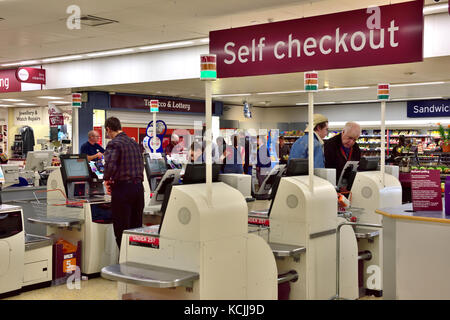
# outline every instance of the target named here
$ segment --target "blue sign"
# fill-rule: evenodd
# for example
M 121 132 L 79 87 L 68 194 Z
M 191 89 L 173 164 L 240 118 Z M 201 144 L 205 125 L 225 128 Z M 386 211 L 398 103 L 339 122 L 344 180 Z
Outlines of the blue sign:
M 157 144 L 158 146 L 156 152 L 161 153 L 163 153 L 162 141 L 167 130 L 167 126 L 164 121 L 160 120 L 156 120 L 156 135 L 159 140 Z M 150 138 L 148 139 L 147 140 L 147 144 L 151 151 L 152 152 L 153 152 L 152 143 L 151 143 L 153 132 L 153 121 L 149 121 L 146 132 L 146 136 Z
M 450 117 L 450 100 L 433 100 L 411 101 L 407 101 L 407 117 L 410 118 L 435 117 Z

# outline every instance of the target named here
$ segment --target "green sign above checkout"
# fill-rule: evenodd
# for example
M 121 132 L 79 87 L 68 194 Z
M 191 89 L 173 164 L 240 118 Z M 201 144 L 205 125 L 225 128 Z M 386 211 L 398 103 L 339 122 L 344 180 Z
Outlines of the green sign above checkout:
M 159 107 L 151 107 L 151 110 L 149 111 L 154 112 L 159 112 Z

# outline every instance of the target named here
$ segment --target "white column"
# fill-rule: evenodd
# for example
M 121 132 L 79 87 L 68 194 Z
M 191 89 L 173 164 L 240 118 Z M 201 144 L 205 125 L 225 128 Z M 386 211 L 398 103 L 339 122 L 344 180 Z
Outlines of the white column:
M 386 156 L 385 143 L 386 139 L 385 132 L 385 117 L 386 101 L 381 101 L 381 146 L 380 157 L 381 159 L 380 164 L 381 168 L 382 182 L 383 188 L 385 185 L 385 154 Z
M 76 107 L 72 108 L 72 153 L 74 154 L 78 154 L 79 152 L 79 124 L 78 109 L 79 108 Z
M 309 182 L 310 192 L 313 193 L 314 191 L 313 180 L 314 182 L 314 136 L 313 125 L 314 103 L 314 99 L 313 92 L 308 92 L 308 148 L 308 166 Z
M 152 137 L 153 141 L 153 153 L 156 153 L 156 146 L 155 148 L 156 142 L 156 112 L 153 112 L 153 139 Z
M 208 206 L 212 207 L 212 155 L 211 144 L 212 122 L 212 81 L 205 81 L 205 111 L 206 133 L 206 147 L 205 151 L 206 155 L 206 182 L 207 202 Z

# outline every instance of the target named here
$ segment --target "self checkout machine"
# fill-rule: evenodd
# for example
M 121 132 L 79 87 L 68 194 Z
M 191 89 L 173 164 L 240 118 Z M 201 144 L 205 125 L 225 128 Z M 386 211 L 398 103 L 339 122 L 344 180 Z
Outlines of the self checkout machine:
M 293 300 L 302 299 L 328 299 L 335 293 L 336 285 L 336 256 L 337 196 L 335 188 L 330 182 L 314 175 L 313 180 L 314 190 L 310 191 L 308 171 L 308 159 L 291 159 L 286 167 L 286 171 L 283 175 L 278 177 L 273 189 L 274 195 L 268 213 L 270 228 L 268 243 L 271 247 L 277 263 L 278 274 L 291 275 L 295 274 L 298 279 L 294 282 L 290 282 L 290 293 L 289 298 Z
M 273 194 L 272 189 L 274 184 L 284 172 L 286 166 L 277 164 L 274 168 L 273 167 L 260 186 L 256 192 L 255 188 L 255 184 L 252 184 L 252 196 L 257 200 L 248 204 L 250 215 L 262 216 L 267 215 L 270 205 L 273 199 Z
M 231 186 L 241 192 L 247 202 L 251 202 L 255 200 L 256 199 L 252 197 L 251 191 L 252 185 L 251 187 L 252 179 L 251 175 L 246 174 L 224 173 L 219 175 L 219 181 L 223 182 Z
M 53 150 L 42 150 L 40 151 L 28 151 L 24 169 L 24 170 L 21 176 L 26 175 L 24 176 L 30 184 L 34 184 L 36 186 L 45 185 L 49 174 L 52 170 L 51 166 L 53 157 Z M 42 182 L 39 181 L 42 180 Z
M 20 293 L 23 289 L 24 290 L 51 285 L 52 275 L 52 240 L 46 237 L 28 234 L 25 232 L 23 220 L 23 212 L 21 206 L 3 204 L 0 197 L 0 297 L 8 296 Z M 0 167 L 0 181 L 4 182 L 3 174 Z
M 402 189 L 399 180 L 391 174 L 385 173 L 384 178 L 384 186 L 378 164 L 378 159 L 368 158 L 362 158 L 359 163 L 357 171 L 353 167 L 347 175 L 347 189 L 351 191 L 350 200 L 350 208 L 352 212 L 352 216 L 356 218 L 356 223 L 364 223 L 382 225 L 382 216 L 375 213 L 375 210 L 385 207 L 394 207 L 402 205 Z M 359 274 L 359 280 L 363 285 L 359 290 L 363 290 L 368 294 L 382 295 L 382 267 L 383 263 L 382 238 L 383 234 L 382 229 L 355 227 L 355 235 L 357 239 L 357 249 L 358 253 L 370 253 L 370 260 L 366 261 L 358 261 L 361 266 L 358 270 Z M 371 281 L 368 286 L 368 278 L 376 278 L 378 281 Z M 376 277 L 372 276 L 374 272 L 378 273 Z
M 162 208 L 162 219 L 159 225 L 128 230 L 124 231 L 121 246 L 119 264 L 102 268 L 102 277 L 118 281 L 119 298 L 140 299 L 277 299 L 277 281 L 276 266 L 273 254 L 266 242 L 261 237 L 247 233 L 247 207 L 245 199 L 239 191 L 222 182 L 217 182 L 220 166 L 213 166 L 212 201 L 208 205 L 207 196 L 207 186 L 205 182 L 205 164 L 187 164 L 182 184 L 176 184 L 167 189 Z
M 117 262 L 118 256 L 118 250 L 113 230 L 113 225 L 111 219 L 111 203 L 110 196 L 105 195 L 103 186 L 99 187 L 100 173 L 100 168 L 96 167 L 97 171 L 92 171 L 93 165 L 88 163 L 86 155 L 71 154 L 60 156 L 61 168 L 52 172 L 48 178 L 47 189 L 47 207 L 46 214 L 27 219 L 31 222 L 47 225 L 47 234 L 62 238 L 76 245 L 81 241 L 81 273 L 89 275 L 98 275 L 102 267 Z
M 156 154 L 144 153 L 144 164 L 145 172 L 143 186 L 144 184 L 145 205 L 143 219 L 144 225 L 153 224 L 159 224 L 161 215 L 161 205 L 162 205 L 167 187 L 174 183 L 179 183 L 182 169 L 175 166 L 172 166 L 166 162 L 166 158 L 160 154 Z M 175 169 L 168 169 L 173 167 Z

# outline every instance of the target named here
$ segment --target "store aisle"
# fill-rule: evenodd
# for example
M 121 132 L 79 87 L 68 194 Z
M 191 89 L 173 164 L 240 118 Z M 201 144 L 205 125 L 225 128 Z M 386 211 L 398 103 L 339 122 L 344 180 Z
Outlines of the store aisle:
M 95 278 L 85 281 L 81 281 L 81 289 L 69 289 L 66 284 L 25 292 L 15 296 L 4 299 L 7 300 L 117 300 L 117 282 L 108 280 L 101 278 Z

